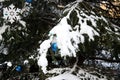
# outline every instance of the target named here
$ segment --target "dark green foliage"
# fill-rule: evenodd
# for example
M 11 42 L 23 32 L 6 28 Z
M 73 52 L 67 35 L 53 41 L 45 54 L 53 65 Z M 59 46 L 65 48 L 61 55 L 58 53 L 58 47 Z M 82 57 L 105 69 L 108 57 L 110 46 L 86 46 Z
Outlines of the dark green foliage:
M 107 33 L 106 28 L 109 28 L 107 26 L 109 25 L 101 19 L 100 19 L 98 20 L 97 20 L 96 24 L 99 30 L 99 33 L 102 34 L 106 33 L 106 31 Z
M 11 3 L 15 5 L 16 7 L 21 8 L 25 5 L 23 5 L 25 1 L 26 0 L 7 0 L 4 2 L 3 3 L 4 6 L 8 6 L 12 4 Z
M 8 61 L 14 62 L 12 63 L 15 64 L 23 64 L 24 60 L 29 59 L 30 56 L 33 55 L 34 55 L 35 58 L 37 54 L 37 47 L 38 49 L 40 44 L 39 41 L 44 41 L 42 40 L 47 39 L 47 35 L 49 30 L 56 24 L 58 19 L 59 19 L 59 14 L 61 13 L 56 13 L 56 11 L 59 11 L 55 3 L 48 3 L 47 1 L 41 0 L 43 1 L 39 0 L 37 1 L 33 1 L 31 5 L 32 5 L 31 11 L 30 11 L 28 16 L 24 17 L 21 13 L 20 15 L 22 16 L 22 20 L 26 22 L 26 27 L 22 26 L 19 22 L 14 22 L 13 24 L 9 23 L 6 24 L 10 25 L 10 28 L 7 28 L 5 32 L 5 33 L 2 34 L 3 38 L 3 41 L 2 39 L 1 44 L 4 44 L 3 47 L 8 48 L 8 54 L 4 56 L 4 60 L 1 59 L 1 62 Z M 9 4 L 13 4 L 18 8 L 22 8 L 25 1 L 26 0 L 20 0 L 14 1 L 16 0 L 9 0 L 11 1 L 6 1 L 3 3 L 5 7 L 11 5 Z M 3 52 L 1 49 L 1 53 Z M 2 56 L 1 54 L 0 57 Z M 1 21 L 2 23 L 2 20 Z
M 68 24 L 72 26 L 72 27 L 76 27 L 74 26 L 78 25 L 79 18 L 77 16 L 77 12 L 73 10 L 70 14 L 69 19 L 67 19 Z
M 93 41 L 89 41 L 89 38 L 87 34 L 84 34 L 85 41 L 82 45 L 82 43 L 79 44 L 80 49 L 79 47 L 80 50 L 78 54 L 81 54 L 84 58 L 85 56 L 85 59 L 89 58 L 91 56 L 95 56 L 98 44 L 97 40 Z M 98 37 L 96 36 L 93 38 L 98 39 Z
M 47 1 L 41 0 L 36 0 L 31 4 L 33 7 L 30 12 L 28 16 L 24 17 L 21 13 L 22 19 L 22 20 L 26 22 L 26 27 L 24 27 L 20 24 L 18 22 L 12 23 L 14 24 L 8 23 L 9 26 L 10 24 L 10 28 L 6 29 L 5 33 L 2 34 L 3 38 L 1 41 L 1 45 L 4 44 L 2 49 L 0 52 L 0 62 L 2 63 L 6 61 L 10 61 L 14 64 L 12 65 L 14 66 L 19 64 L 23 66 L 25 65 L 23 63 L 25 59 L 29 60 L 29 64 L 31 64 L 35 63 L 33 59 L 29 59 L 29 58 L 32 54 L 34 58 L 34 60 L 38 52 L 37 51 L 38 47 L 39 49 L 40 42 L 48 38 L 47 34 L 58 22 L 58 21 L 61 16 L 65 16 L 67 15 L 69 11 L 66 11 L 63 15 L 61 12 L 63 11 L 58 9 L 57 4 L 53 3 L 48 3 Z M 117 32 L 120 33 L 120 30 L 116 31 L 113 26 L 112 27 L 110 23 L 103 21 L 105 20 L 99 19 L 100 20 L 95 19 L 96 25 L 98 26 L 93 26 L 92 22 L 89 20 L 85 20 L 83 20 L 87 18 L 86 16 L 82 14 L 84 12 L 87 16 L 94 15 L 98 16 L 97 15 L 92 13 L 92 8 L 89 4 L 85 2 L 81 2 L 78 7 L 80 8 L 75 8 L 70 14 L 68 20 L 67 18 L 67 23 L 72 27 L 74 31 L 74 27 L 77 25 L 81 26 L 82 24 L 78 23 L 79 21 L 78 15 L 76 11 L 77 9 L 79 13 L 79 14 L 82 18 L 81 20 L 83 24 L 86 21 L 87 25 L 88 25 L 97 31 L 100 35 L 101 36 L 94 36 L 94 40 L 90 40 L 88 34 L 83 34 L 84 38 L 84 43 L 80 43 L 79 46 L 79 52 L 77 52 L 77 56 L 79 60 L 80 65 L 82 65 L 85 59 L 89 59 L 91 57 L 95 57 L 97 52 L 98 52 L 100 55 L 102 50 L 110 51 L 111 57 L 111 59 L 115 58 L 116 60 L 120 60 L 119 59 L 118 55 L 120 54 L 120 42 L 118 38 L 120 38 L 119 34 L 117 35 L 113 32 Z M 61 65 L 57 65 L 57 67 L 62 66 L 60 67 L 67 66 L 71 66 L 76 60 L 75 58 L 71 58 L 71 59 L 68 57 L 69 60 L 65 60 L 58 55 L 54 54 L 52 51 L 48 51 L 47 57 L 50 65 L 50 67 L 56 67 L 50 64 L 55 64 L 51 62 L 54 61 L 55 61 L 59 63 Z M 4 3 L 5 6 L 9 6 L 12 2 L 17 7 L 22 9 L 24 0 L 14 1 L 16 0 L 11 0 Z M 5 48 L 9 49 L 8 50 L 8 54 L 6 55 L 4 55 L 2 50 Z M 42 77 L 45 79 L 45 77 L 43 73 L 39 76 Z M 3 22 L 1 18 L 1 26 Z M 10 70 L 10 72 L 13 68 L 13 66 Z
M 33 8 L 31 8 L 29 14 L 26 16 L 22 15 L 24 14 L 19 14 L 22 16 L 22 20 L 26 22 L 26 26 L 21 25 L 19 22 L 15 22 L 12 24 L 8 22 L 7 25 L 10 25 L 10 27 L 6 29 L 4 33 L 2 35 L 3 39 L 1 40 L 1 44 L 3 48 L 0 47 L 0 64 L 6 62 L 4 61 L 8 61 L 12 62 L 12 67 L 9 68 L 9 70 L 5 71 L 4 76 L 2 78 L 5 80 L 10 77 L 16 76 L 20 75 L 20 74 L 15 71 L 14 68 L 17 65 L 22 65 L 24 67 L 31 65 L 35 63 L 37 64 L 37 62 L 35 62 L 36 58 L 38 54 L 37 49 L 39 48 L 40 42 L 48 38 L 47 34 L 52 27 L 57 24 L 60 16 L 61 12 L 57 7 L 55 3 L 48 3 L 47 1 L 41 0 L 36 0 L 38 1 L 33 1 L 31 5 L 32 5 Z M 9 4 L 14 4 L 16 7 L 21 9 L 23 6 L 23 2 L 24 4 L 25 0 L 20 0 L 14 1 L 16 0 L 11 0 L 3 3 L 5 7 L 11 5 Z M 40 77 L 44 80 L 46 78 L 42 72 L 42 70 L 39 77 Z M 8 54 L 5 55 L 4 52 L 3 54 L 5 47 L 8 51 Z M 24 61 L 27 60 L 30 62 L 26 65 L 24 63 Z M 25 67 L 21 73 L 27 72 Z M 3 25 L 3 22 L 1 18 L 1 25 Z M 30 59 L 28 58 L 32 56 L 33 56 L 33 59 Z M 21 74 L 21 79 L 22 79 L 22 75 Z M 57 13 L 58 12 L 60 13 Z M 2 45 L 3 44 L 5 45 Z
M 89 20 L 85 21 L 87 22 L 87 25 L 92 26 L 92 22 Z
M 2 26 L 3 25 L 3 21 L 4 21 L 2 18 L 0 18 L 0 26 Z M 1 13 L 0 15 L 2 15 Z M 0 17 L 2 17 L 0 16 Z M 1 11 L 0 11 L 1 12 Z

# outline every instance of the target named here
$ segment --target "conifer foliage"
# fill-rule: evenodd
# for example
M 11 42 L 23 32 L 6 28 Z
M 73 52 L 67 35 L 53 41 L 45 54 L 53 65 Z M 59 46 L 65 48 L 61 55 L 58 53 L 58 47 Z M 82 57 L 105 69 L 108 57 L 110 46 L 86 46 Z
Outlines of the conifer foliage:
M 29 65 L 38 64 L 40 68 L 41 69 L 42 69 L 41 73 L 43 76 L 42 71 L 47 74 L 47 70 L 52 68 L 62 66 L 60 67 L 71 66 L 71 62 L 69 57 L 75 58 L 77 59 L 71 60 L 75 63 L 76 61 L 78 66 L 81 66 L 86 59 L 101 59 L 110 61 L 120 61 L 120 49 L 119 51 L 120 45 L 120 27 L 117 26 L 112 23 L 107 19 L 100 14 L 99 15 L 96 11 L 96 7 L 94 7 L 90 4 L 86 2 L 81 0 L 77 0 L 73 2 L 73 0 L 70 0 L 70 2 L 66 0 L 65 4 L 63 0 L 61 0 L 60 4 L 64 5 L 66 5 L 61 8 L 59 4 L 59 2 L 55 2 L 54 0 L 7 0 L 3 0 L 0 4 L 0 58 L 0 63 L 6 63 L 8 67 L 7 74 L 11 73 L 9 76 L 5 76 L 5 80 L 6 79 L 11 75 L 12 75 L 12 71 L 13 71 L 17 70 L 19 75 L 19 72 L 24 72 L 24 67 Z M 107 51 L 105 52 L 109 53 L 110 57 L 101 56 L 99 55 L 103 55 L 102 51 Z M 10 67 L 8 63 L 8 61 L 11 65 Z

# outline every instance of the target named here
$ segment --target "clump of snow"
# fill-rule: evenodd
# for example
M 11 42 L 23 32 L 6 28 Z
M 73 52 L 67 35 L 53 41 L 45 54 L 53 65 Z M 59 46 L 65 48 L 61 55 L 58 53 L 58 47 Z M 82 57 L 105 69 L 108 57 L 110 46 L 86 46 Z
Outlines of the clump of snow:
M 34 59 L 34 55 L 32 55 L 28 58 L 30 59 Z
M 26 26 L 26 22 L 21 20 L 19 20 L 20 24 L 22 24 L 25 28 Z
M 10 62 L 4 62 L 7 63 L 7 66 L 10 67 L 12 66 L 12 63 Z
M 3 50 L 3 54 L 7 55 L 8 53 L 8 48 L 4 48 Z
M 26 60 L 25 59 L 24 64 L 28 64 L 29 62 L 30 61 Z
M 46 73 L 46 68 L 48 64 L 47 57 L 46 59 L 46 54 L 48 50 L 48 49 L 50 46 L 50 40 L 45 40 L 40 46 L 39 54 L 40 53 L 41 53 L 39 58 L 38 59 L 38 65 L 42 67 L 43 72 Z
M 70 30 L 72 30 L 71 26 L 69 25 L 68 24 L 66 20 L 68 19 L 65 17 L 64 17 L 58 25 L 53 28 L 50 32 L 50 33 L 55 34 L 56 34 L 56 40 L 59 50 L 60 48 L 59 54 L 60 52 L 61 56 L 66 56 L 67 55 L 72 56 L 76 56 L 76 53 L 77 49 L 75 49 L 79 47 L 75 44 L 73 45 L 71 41 L 72 39 L 76 38 L 76 41 L 74 42 L 78 43 L 79 41 L 77 40 L 79 40 L 76 36 L 78 35 L 77 32 L 70 32 Z M 52 37 L 51 35 L 50 37 Z

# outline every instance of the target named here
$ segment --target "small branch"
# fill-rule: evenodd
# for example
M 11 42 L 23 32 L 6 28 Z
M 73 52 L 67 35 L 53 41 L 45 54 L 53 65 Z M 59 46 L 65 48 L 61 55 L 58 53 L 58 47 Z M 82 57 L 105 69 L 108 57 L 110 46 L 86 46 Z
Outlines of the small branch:
M 78 61 L 78 57 L 76 57 L 76 62 L 75 62 L 73 67 L 70 71 L 69 73 L 72 73 L 74 70 L 75 72 L 75 70 L 77 66 Z
M 89 57 L 90 60 L 102 60 L 108 62 L 114 62 L 119 63 L 120 61 L 120 59 L 118 60 L 109 59 L 97 57 Z

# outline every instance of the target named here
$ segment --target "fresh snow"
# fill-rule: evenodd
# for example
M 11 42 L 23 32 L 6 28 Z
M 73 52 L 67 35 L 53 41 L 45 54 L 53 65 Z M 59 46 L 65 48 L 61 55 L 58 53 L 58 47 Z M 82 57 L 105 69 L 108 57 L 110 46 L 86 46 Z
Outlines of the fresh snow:
M 38 53 L 41 53 L 38 61 L 38 65 L 42 67 L 43 72 L 46 73 L 46 67 L 48 64 L 48 62 L 46 56 L 48 54 L 46 54 L 48 50 L 48 49 L 50 46 L 50 40 L 45 40 L 40 46 L 40 51 L 39 49 L 40 52 Z
M 77 15 L 79 19 L 79 22 L 81 25 L 80 29 L 81 27 L 80 34 L 80 35 L 84 37 L 83 34 L 87 34 L 89 36 L 89 40 L 92 39 L 90 40 L 94 40 L 94 35 L 100 36 L 99 35 L 99 33 L 91 27 L 92 26 L 87 25 L 87 20 L 91 21 L 92 24 L 95 28 L 96 26 L 96 21 L 94 21 L 101 18 L 102 17 L 98 17 L 91 15 L 89 16 L 85 14 L 85 13 L 81 11 L 82 14 L 80 15 L 88 17 L 84 19 L 84 24 L 82 21 L 82 17 L 80 16 L 78 11 L 76 9 L 76 11 L 78 15 Z M 84 42 L 83 40 L 82 42 Z M 93 14 L 94 14 L 94 13 L 93 12 Z
M 75 44 L 74 44 L 74 47 L 71 41 L 73 38 L 76 38 L 76 39 L 75 43 L 77 43 L 79 42 L 77 38 L 76 36 L 79 34 L 74 34 L 78 32 L 70 32 L 70 30 L 72 30 L 71 26 L 67 24 L 66 17 L 62 19 L 61 22 L 50 31 L 51 34 L 56 34 L 57 35 L 56 40 L 58 41 L 56 41 L 58 45 L 58 47 L 60 50 L 61 57 L 62 56 L 66 56 L 67 55 L 72 56 L 76 56 L 76 49 L 77 51 L 76 46 L 77 48 L 79 47 Z M 52 35 L 51 37 L 53 37 Z

